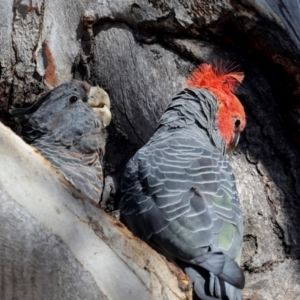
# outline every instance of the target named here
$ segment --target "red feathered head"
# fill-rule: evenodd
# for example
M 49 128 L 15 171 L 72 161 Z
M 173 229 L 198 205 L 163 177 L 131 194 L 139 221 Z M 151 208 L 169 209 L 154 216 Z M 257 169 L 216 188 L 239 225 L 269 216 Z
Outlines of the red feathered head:
M 234 71 L 235 67 L 227 66 L 222 62 L 215 62 L 211 64 L 204 63 L 194 70 L 190 77 L 187 80 L 189 87 L 200 88 L 207 89 L 215 95 L 219 104 L 219 108 L 217 117 L 218 121 L 218 125 L 221 135 L 225 140 L 228 148 L 233 144 L 237 144 L 238 135 L 244 128 L 246 124 L 246 119 L 244 109 L 238 98 L 234 94 L 234 93 L 241 83 L 244 77 L 244 73 Z

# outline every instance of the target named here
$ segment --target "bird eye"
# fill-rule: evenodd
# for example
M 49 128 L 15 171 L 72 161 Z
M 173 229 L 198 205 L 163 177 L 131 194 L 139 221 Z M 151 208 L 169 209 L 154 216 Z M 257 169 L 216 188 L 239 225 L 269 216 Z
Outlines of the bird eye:
M 235 122 L 235 127 L 237 128 L 241 125 L 241 121 L 238 119 L 236 119 Z
M 71 96 L 73 97 L 70 97 L 69 101 L 71 102 L 69 103 L 75 103 L 78 99 L 79 98 L 75 96 Z

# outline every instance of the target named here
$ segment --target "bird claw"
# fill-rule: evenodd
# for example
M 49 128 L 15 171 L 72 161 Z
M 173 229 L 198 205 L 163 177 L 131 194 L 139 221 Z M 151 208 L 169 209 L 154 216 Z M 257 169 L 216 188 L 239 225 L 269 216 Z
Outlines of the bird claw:
M 116 182 L 115 178 L 109 175 L 105 177 L 102 195 L 101 197 L 100 204 L 101 206 L 106 212 L 111 213 L 114 211 L 114 200 L 116 193 Z

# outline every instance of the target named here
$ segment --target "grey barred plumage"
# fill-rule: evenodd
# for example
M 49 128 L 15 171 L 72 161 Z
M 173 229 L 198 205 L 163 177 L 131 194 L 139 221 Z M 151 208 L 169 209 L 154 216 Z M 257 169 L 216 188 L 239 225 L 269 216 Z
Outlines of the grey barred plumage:
M 159 252 L 175 262 L 184 269 L 193 282 L 195 291 L 201 299 L 242 299 L 240 290 L 244 285 L 243 270 L 239 267 L 243 234 L 243 221 L 233 171 L 225 156 L 226 144 L 219 131 L 217 121 L 218 101 L 212 93 L 205 89 L 188 88 L 184 90 L 175 97 L 163 115 L 154 134 L 146 145 L 140 149 L 128 163 L 123 176 L 122 184 L 121 215 L 126 224 L 137 236 L 146 241 Z
M 97 87 L 92 87 L 84 82 L 73 80 L 73 81 L 63 84 L 44 95 L 32 106 L 28 108 L 19 109 L 15 109 L 11 111 L 15 118 L 22 126 L 22 132 L 23 138 L 51 162 L 53 166 L 59 170 L 65 177 L 70 182 L 85 195 L 99 203 L 103 187 L 103 178 L 102 161 L 105 149 L 106 139 L 106 132 L 105 127 L 109 124 L 110 118 L 110 103 L 108 95 L 101 89 Z

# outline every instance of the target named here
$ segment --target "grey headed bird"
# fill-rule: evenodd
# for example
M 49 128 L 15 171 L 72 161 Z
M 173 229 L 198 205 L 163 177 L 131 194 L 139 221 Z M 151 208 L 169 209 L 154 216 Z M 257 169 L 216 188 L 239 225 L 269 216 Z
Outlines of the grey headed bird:
M 26 108 L 12 109 L 11 113 L 22 127 L 22 135 L 25 141 L 33 146 L 57 168 L 69 182 L 75 186 L 79 191 L 93 200 L 99 203 L 103 189 L 103 174 L 102 161 L 105 149 L 107 135 L 106 128 L 109 124 L 111 119 L 110 104 L 110 99 L 106 92 L 98 86 L 94 87 L 84 82 L 73 80 L 57 87 L 46 94 L 41 96 L 37 102 L 30 107 Z

